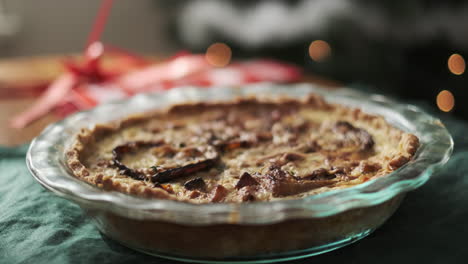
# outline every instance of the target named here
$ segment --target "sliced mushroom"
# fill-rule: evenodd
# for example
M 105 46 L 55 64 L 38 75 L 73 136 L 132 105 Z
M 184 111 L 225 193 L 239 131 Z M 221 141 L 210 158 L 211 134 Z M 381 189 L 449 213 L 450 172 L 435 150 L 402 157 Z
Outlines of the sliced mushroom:
M 128 153 L 133 152 L 140 148 L 155 147 L 163 145 L 165 141 L 157 141 L 151 142 L 141 141 L 129 142 L 115 147 L 112 151 L 113 159 L 112 157 L 113 166 L 117 167 L 121 174 L 125 175 L 137 180 L 144 180 L 148 177 L 144 173 L 128 167 L 121 162 L 123 155 Z

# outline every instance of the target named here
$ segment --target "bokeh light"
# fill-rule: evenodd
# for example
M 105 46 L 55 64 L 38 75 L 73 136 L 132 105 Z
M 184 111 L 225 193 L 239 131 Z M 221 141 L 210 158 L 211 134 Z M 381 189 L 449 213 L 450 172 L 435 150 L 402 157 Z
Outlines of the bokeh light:
M 460 75 L 464 73 L 465 69 L 465 61 L 463 57 L 459 54 L 457 54 L 455 53 L 450 56 L 448 60 L 448 68 L 450 71 L 452 73 L 456 75 Z
M 227 45 L 224 43 L 215 43 L 211 45 L 210 45 L 206 51 L 206 52 L 205 56 L 207 61 L 212 65 L 218 67 L 222 67 L 228 65 L 231 59 L 232 53 L 231 48 Z
M 320 62 L 324 60 L 331 55 L 331 48 L 329 44 L 326 41 L 322 40 L 315 40 L 314 42 L 313 40 L 309 46 L 309 54 L 312 60 L 317 61 L 315 62 Z
M 446 90 L 442 90 L 437 96 L 436 101 L 438 107 L 441 111 L 448 112 L 452 110 L 455 104 L 455 100 L 453 95 L 450 91 Z

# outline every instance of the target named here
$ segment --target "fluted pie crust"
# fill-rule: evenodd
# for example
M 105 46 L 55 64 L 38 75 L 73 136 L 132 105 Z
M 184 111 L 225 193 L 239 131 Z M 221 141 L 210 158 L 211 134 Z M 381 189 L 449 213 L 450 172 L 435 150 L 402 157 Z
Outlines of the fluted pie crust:
M 175 105 L 166 109 L 132 116 L 107 124 L 99 124 L 91 129 L 82 129 L 67 153 L 67 164 L 76 177 L 106 190 L 113 190 L 147 198 L 170 199 L 193 203 L 229 202 L 236 203 L 299 198 L 331 190 L 345 188 L 365 182 L 372 178 L 385 176 L 411 160 L 418 148 L 419 142 L 416 136 L 402 131 L 387 123 L 383 117 L 362 112 L 361 110 L 327 102 L 319 95 L 311 94 L 302 100 L 293 99 L 285 96 L 280 98 L 258 97 L 240 98 L 232 101 L 206 103 L 200 102 Z

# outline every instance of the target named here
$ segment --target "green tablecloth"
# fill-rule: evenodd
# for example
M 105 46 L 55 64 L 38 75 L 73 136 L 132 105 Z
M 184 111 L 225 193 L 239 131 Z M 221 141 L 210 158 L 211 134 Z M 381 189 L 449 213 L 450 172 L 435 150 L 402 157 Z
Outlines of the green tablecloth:
M 399 210 L 387 223 L 367 238 L 355 244 L 336 251 L 296 262 L 297 263 L 423 263 L 468 263 L 468 251 L 466 247 L 468 215 L 468 122 L 452 119 L 447 115 L 438 114 L 453 135 L 455 142 L 455 153 L 445 168 L 423 187 L 409 194 Z M 85 217 L 78 206 L 47 191 L 34 181 L 27 170 L 25 163 L 26 146 L 16 148 L 0 148 L 0 263 L 139 263 L 143 262 L 156 263 L 170 263 L 169 261 L 147 256 L 124 247 L 100 235 L 89 219 Z

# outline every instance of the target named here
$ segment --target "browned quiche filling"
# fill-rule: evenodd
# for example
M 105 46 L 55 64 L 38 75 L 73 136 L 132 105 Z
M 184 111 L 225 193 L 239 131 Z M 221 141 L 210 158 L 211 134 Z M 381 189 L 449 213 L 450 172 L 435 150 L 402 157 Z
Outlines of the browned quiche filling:
M 383 176 L 399 168 L 410 160 L 418 148 L 418 138 L 391 126 L 381 117 L 367 114 L 359 110 L 325 102 L 320 96 L 311 95 L 303 100 L 285 98 L 245 98 L 230 102 L 185 104 L 173 106 L 168 109 L 136 116 L 108 124 L 97 125 L 92 129 L 83 129 L 67 154 L 67 162 L 74 175 L 101 188 L 118 191 L 149 198 L 171 199 L 195 203 L 268 201 L 277 199 L 298 198 L 336 189 L 345 188 L 365 182 L 370 179 Z

